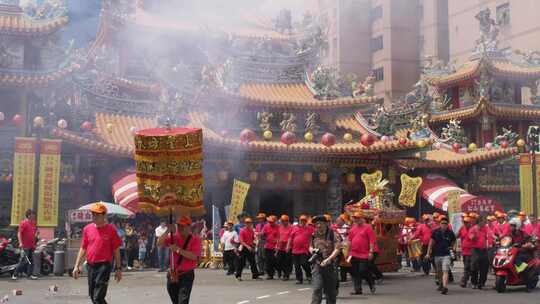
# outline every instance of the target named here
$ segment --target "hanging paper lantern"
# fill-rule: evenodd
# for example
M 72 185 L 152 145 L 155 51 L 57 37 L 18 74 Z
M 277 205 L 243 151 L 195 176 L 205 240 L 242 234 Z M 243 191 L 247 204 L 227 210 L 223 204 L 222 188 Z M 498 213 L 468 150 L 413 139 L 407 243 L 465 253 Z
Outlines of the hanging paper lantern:
M 92 130 L 92 123 L 88 121 L 85 121 L 82 123 L 80 128 L 84 131 L 88 132 Z
M 459 152 L 459 151 L 461 148 L 461 144 L 457 143 L 454 143 L 452 146 L 453 151 L 455 152 Z
M 57 124 L 58 127 L 62 129 L 66 129 L 68 125 L 67 121 L 64 119 L 60 119 Z
M 33 126 L 36 128 L 40 128 L 44 127 L 44 118 L 40 116 L 36 116 L 33 121 Z
M 281 137 L 281 141 L 283 144 L 290 145 L 296 142 L 296 137 L 294 133 L 288 131 L 284 133 L 283 133 Z
M 253 141 L 256 139 L 256 135 L 253 131 L 248 129 L 244 129 L 240 134 L 240 141 L 243 143 L 248 143 Z
M 107 123 L 106 126 L 106 130 L 108 133 L 112 133 L 114 125 L 111 123 Z
M 313 178 L 313 173 L 311 172 L 304 172 L 304 174 L 303 178 L 304 182 L 308 183 L 312 182 Z
M 404 145 L 407 144 L 408 141 L 407 138 L 403 138 L 403 137 L 399 139 L 399 143 L 400 145 Z
M 509 145 L 508 141 L 502 141 L 500 145 L 501 148 L 505 149 L 509 147 Z
M 255 183 L 257 181 L 258 177 L 258 172 L 254 171 L 251 171 L 249 174 L 249 180 L 253 183 Z
M 328 178 L 328 176 L 326 172 L 322 172 L 320 173 L 319 174 L 319 181 L 321 184 L 325 184 L 327 182 Z
M 381 138 L 382 143 L 383 142 L 387 142 L 391 140 L 391 138 L 389 136 L 385 135 L 384 134 Z
M 473 152 L 477 150 L 477 145 L 474 143 L 470 143 L 468 146 L 468 152 Z
M 269 130 L 267 130 L 263 132 L 263 138 L 268 141 L 272 139 L 273 135 L 273 133 Z
M 361 136 L 360 143 L 365 146 L 368 147 L 374 144 L 375 140 L 375 137 L 373 135 L 369 134 L 366 133 Z
M 351 142 L 353 139 L 353 137 L 351 133 L 345 133 L 343 137 L 343 139 L 347 142 Z
M 314 137 L 313 133 L 309 132 L 308 132 L 304 134 L 304 138 L 306 142 L 312 142 L 314 138 Z
M 5 114 L 2 112 L 0 112 L 0 122 L 3 122 L 5 119 Z
M 427 144 L 425 140 L 420 140 L 416 142 L 416 144 L 418 148 L 422 148 L 426 147 Z
M 269 182 L 274 182 L 275 178 L 275 176 L 274 172 L 270 171 L 268 172 L 266 172 L 266 180 Z
M 335 135 L 334 135 L 330 133 L 325 133 L 322 138 L 321 141 L 321 143 L 327 147 L 331 147 L 332 146 L 336 143 L 336 139 Z
M 24 120 L 22 116 L 23 115 L 17 114 L 13 116 L 12 121 L 13 124 L 18 127 L 22 126 L 24 124 Z
M 346 178 L 348 184 L 355 184 L 356 180 L 356 175 L 353 173 L 347 173 Z
M 525 140 L 521 139 L 519 139 L 516 143 L 516 144 L 519 148 L 523 148 L 526 144 Z
M 489 142 L 488 141 L 485 145 L 485 149 L 487 150 L 491 150 L 493 147 L 493 143 Z

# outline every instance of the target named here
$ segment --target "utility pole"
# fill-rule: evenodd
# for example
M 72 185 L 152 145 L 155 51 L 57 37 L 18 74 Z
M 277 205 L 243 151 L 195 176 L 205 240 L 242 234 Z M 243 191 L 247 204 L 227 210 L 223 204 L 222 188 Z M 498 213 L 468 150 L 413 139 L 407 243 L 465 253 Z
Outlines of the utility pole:
M 537 184 L 537 177 L 536 170 L 537 172 L 536 159 L 536 154 L 540 149 L 540 126 L 530 126 L 527 133 L 527 137 L 530 155 L 531 163 L 532 185 L 532 205 L 533 215 L 536 219 L 538 216 L 538 204 L 537 193 L 538 189 Z

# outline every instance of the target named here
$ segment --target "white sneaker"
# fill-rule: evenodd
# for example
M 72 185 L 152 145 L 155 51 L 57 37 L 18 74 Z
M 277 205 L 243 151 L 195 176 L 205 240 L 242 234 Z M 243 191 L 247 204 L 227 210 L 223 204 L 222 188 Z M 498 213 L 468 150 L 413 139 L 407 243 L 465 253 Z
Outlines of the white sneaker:
M 129 267 L 128 265 L 127 270 L 132 270 L 132 267 Z
M 36 280 L 39 278 L 37 277 L 38 276 L 32 275 L 28 278 L 31 280 Z
M 18 278 L 17 275 L 13 274 L 11 277 L 11 279 L 15 281 L 19 279 Z

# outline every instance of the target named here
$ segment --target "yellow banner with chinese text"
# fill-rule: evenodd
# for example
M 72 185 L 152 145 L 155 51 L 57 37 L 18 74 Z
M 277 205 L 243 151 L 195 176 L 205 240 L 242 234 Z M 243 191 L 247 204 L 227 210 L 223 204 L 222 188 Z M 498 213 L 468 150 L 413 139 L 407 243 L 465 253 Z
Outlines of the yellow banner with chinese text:
M 36 142 L 37 144 L 36 138 L 16 137 L 15 140 L 15 149 L 13 167 L 14 174 L 13 181 L 12 199 L 11 220 L 11 226 L 17 226 L 24 217 L 25 211 L 32 208 L 34 201 L 35 166 Z
M 378 170 L 373 173 L 369 174 L 368 173 L 364 173 L 361 175 L 361 179 L 364 184 L 366 193 L 366 196 L 373 195 L 375 194 L 378 189 L 378 187 L 377 187 L 381 181 L 383 176 L 382 171 Z
M 532 198 L 533 193 L 532 188 L 532 173 L 531 158 L 530 154 L 521 154 L 519 161 L 520 196 L 520 209 L 527 214 L 532 214 L 533 209 Z
M 61 156 L 61 140 L 53 140 L 41 139 L 40 154 L 39 179 L 38 207 L 37 209 L 37 222 L 39 227 L 56 227 L 58 223 L 59 183 L 60 176 Z
M 416 203 L 418 190 L 421 185 L 423 181 L 421 177 L 411 177 L 406 174 L 402 174 L 400 178 L 401 182 L 401 191 L 399 197 L 399 204 L 406 207 L 413 207 Z
M 241 214 L 244 208 L 245 200 L 250 187 L 250 184 L 243 182 L 239 180 L 235 179 L 234 181 L 231 200 L 231 205 L 228 218 L 228 221 L 236 221 L 237 216 Z

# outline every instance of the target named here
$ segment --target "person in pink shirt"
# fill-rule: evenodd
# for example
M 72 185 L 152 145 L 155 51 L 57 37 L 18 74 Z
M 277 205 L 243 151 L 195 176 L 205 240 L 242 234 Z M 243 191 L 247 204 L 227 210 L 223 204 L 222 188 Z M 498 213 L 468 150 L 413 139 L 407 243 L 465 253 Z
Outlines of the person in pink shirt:
M 488 239 L 491 233 L 488 227 L 487 227 L 485 218 L 481 217 L 478 220 L 476 225 L 469 230 L 469 237 L 472 243 L 471 244 L 472 251 L 471 252 L 471 280 L 473 285 L 473 289 L 482 289 L 485 285 L 489 268 L 488 245 Z
M 281 225 L 279 225 L 279 238 L 276 245 L 276 251 L 277 263 L 278 277 L 281 277 L 283 281 L 288 281 L 290 277 L 292 270 L 292 256 L 290 250 L 287 246 L 289 242 L 291 235 L 292 231 L 292 227 L 289 222 L 289 215 L 282 215 L 280 218 Z
M 355 212 L 352 217 L 354 223 L 348 234 L 349 248 L 349 259 L 352 265 L 354 287 L 354 291 L 350 294 L 355 295 L 362 294 L 362 279 L 365 279 L 370 287 L 371 293 L 375 293 L 375 287 L 374 280 L 369 269 L 368 261 L 374 258 L 376 236 L 370 224 L 366 224 L 363 212 Z
M 280 236 L 279 225 L 276 224 L 277 219 L 275 215 L 268 216 L 267 222 L 262 231 L 261 235 L 265 242 L 265 264 L 266 268 L 267 280 L 273 280 L 277 265 L 276 254 L 276 247 Z
M 431 218 L 427 213 L 422 216 L 423 223 L 417 226 L 417 227 L 412 238 L 413 239 L 421 240 L 420 241 L 422 244 L 422 255 L 420 259 L 421 264 L 423 271 L 425 275 L 429 275 L 431 268 L 431 261 L 425 258 L 431 238 L 432 230 L 432 226 L 433 224 Z
M 262 236 L 262 231 L 266 223 L 266 213 L 258 213 L 257 218 L 257 224 L 255 225 L 256 247 L 255 256 L 258 270 L 260 275 L 264 274 L 265 266 L 265 251 L 264 249 L 265 241 Z
M 287 246 L 287 251 L 292 248 L 292 258 L 295 270 L 296 284 L 303 284 L 303 274 L 302 269 L 304 270 L 308 283 L 311 283 L 312 277 L 310 265 L 308 261 L 309 259 L 309 248 L 314 229 L 307 225 L 307 216 L 301 215 L 299 218 L 299 224 L 293 228 Z
M 511 228 L 507 220 L 507 215 L 504 213 L 499 213 L 497 216 L 497 223 L 495 226 L 495 231 L 494 231 L 497 238 L 500 239 L 505 236 L 507 236 L 511 234 Z
M 523 226 L 523 228 L 522 228 L 525 233 L 529 235 L 533 235 L 536 225 L 536 220 L 533 215 L 528 217 L 529 221 L 525 224 Z M 522 221 L 522 223 L 525 223 L 527 221 Z
M 16 268 L 12 276 L 12 280 L 17 280 L 20 273 L 26 272 L 27 277 L 34 280 L 38 278 L 37 276 L 33 275 L 33 267 L 32 260 L 34 251 L 36 247 L 36 239 L 39 234 L 38 230 L 36 226 L 36 216 L 34 210 L 28 209 L 25 213 L 25 219 L 20 222 L 17 235 L 18 236 L 19 246 L 21 248 L 24 255 L 22 255 Z
M 463 225 L 460 229 L 457 234 L 457 238 L 459 238 L 461 242 L 461 246 L 464 268 L 464 273 L 460 285 L 462 288 L 466 288 L 468 283 L 471 278 L 471 259 L 472 241 L 469 237 L 470 230 L 472 227 L 472 218 L 467 216 L 463 218 Z
M 237 265 L 236 273 L 236 277 L 238 281 L 242 281 L 241 276 L 247 259 L 249 263 L 252 274 L 252 278 L 255 280 L 259 279 L 259 274 L 256 263 L 255 258 L 255 232 L 253 228 L 253 223 L 252 219 L 248 217 L 249 218 L 245 218 L 244 222 L 246 226 L 241 229 L 239 237 L 240 246 L 239 249 L 239 261 Z

